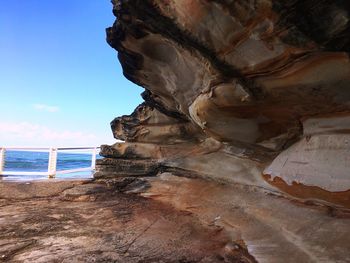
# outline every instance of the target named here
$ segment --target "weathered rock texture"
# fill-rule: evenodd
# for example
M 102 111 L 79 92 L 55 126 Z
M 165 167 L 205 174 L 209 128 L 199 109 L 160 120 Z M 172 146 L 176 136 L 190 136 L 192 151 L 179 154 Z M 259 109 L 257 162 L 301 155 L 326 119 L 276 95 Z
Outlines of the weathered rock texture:
M 38 194 L 34 190 L 24 199 L 20 192 L 24 185 L 13 183 L 9 185 L 16 193 L 7 192 L 0 197 L 0 262 L 12 263 L 27 262 L 44 263 L 69 262 L 82 263 L 88 262 L 125 263 L 161 263 L 200 262 L 204 263 L 217 262 L 228 262 L 256 263 L 254 259 L 247 251 L 245 244 L 241 242 L 231 242 L 227 234 L 214 225 L 204 224 L 189 212 L 180 211 L 166 204 L 136 196 L 123 194 L 120 190 L 122 182 L 109 188 L 104 185 L 90 183 L 76 186 L 79 182 L 70 184 L 69 189 L 63 190 L 68 187 L 69 181 L 64 184 L 55 181 L 30 183 L 39 187 Z M 36 198 L 42 191 L 39 186 L 45 186 L 49 190 L 54 190 L 53 195 Z M 0 185 L 4 188 L 9 184 L 0 181 Z M 56 192 L 59 187 L 62 192 Z
M 113 26 L 107 30 L 107 42 L 116 49 L 126 77 L 146 89 L 142 95 L 145 101 L 129 116 L 117 117 L 111 124 L 114 136 L 126 142 L 103 147 L 101 154 L 106 157 L 99 165 L 96 177 L 108 177 L 128 175 L 155 175 L 160 172 L 169 171 L 182 175 L 203 177 L 221 181 L 256 186 L 305 198 L 315 198 L 350 208 L 350 62 L 349 58 L 350 42 L 349 4 L 345 1 L 298 1 L 246 0 L 232 1 L 180 0 L 176 1 L 154 0 L 113 1 L 113 11 L 117 18 Z
M 136 0 L 115 1 L 113 11 L 117 18 L 113 26 L 107 29 L 107 41 L 116 50 L 126 78 L 146 89 L 142 95 L 145 101 L 129 116 L 117 117 L 111 124 L 114 137 L 126 141 L 110 146 L 103 146 L 101 154 L 106 158 L 99 163 L 95 177 L 100 178 L 127 176 L 152 176 L 166 172 L 182 176 L 208 179 L 230 185 L 246 186 L 247 198 L 256 191 L 272 193 L 290 199 L 316 202 L 333 208 L 350 209 L 350 6 L 347 1 L 313 0 Z M 290 242 L 302 248 L 310 257 L 295 257 L 290 262 L 329 262 L 336 258 L 330 249 L 331 243 L 320 245 L 310 242 L 299 244 L 299 238 L 307 239 L 302 223 L 295 222 L 294 232 L 281 234 L 286 240 L 276 238 L 275 243 Z M 297 209 L 290 212 L 285 204 L 285 216 L 289 218 L 304 211 Z M 316 253 L 310 253 L 318 246 L 325 250 L 329 257 Z M 209 193 L 202 194 L 204 199 L 214 199 L 221 195 L 216 192 L 216 197 Z M 277 257 L 264 262 L 289 262 Z M 330 231 L 327 235 L 335 238 L 336 232 Z M 342 256 L 339 262 L 350 260 Z M 346 223 L 340 229 L 346 230 Z M 286 255 L 292 253 L 292 247 Z

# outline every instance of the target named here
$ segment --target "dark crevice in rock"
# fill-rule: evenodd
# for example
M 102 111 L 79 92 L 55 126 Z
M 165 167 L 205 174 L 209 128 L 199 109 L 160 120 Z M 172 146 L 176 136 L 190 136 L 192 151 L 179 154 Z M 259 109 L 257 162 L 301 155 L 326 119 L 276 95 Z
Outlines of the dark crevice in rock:
M 105 158 L 96 161 L 97 166 L 94 176 L 96 179 L 103 178 L 124 177 L 137 176 L 135 177 L 153 176 L 157 175 L 160 169 L 160 164 L 155 160 L 143 160 L 123 159 Z
M 148 90 L 146 89 L 141 95 L 144 100 L 145 100 L 146 104 L 152 108 L 154 107 L 162 113 L 170 117 L 184 121 L 189 121 L 188 117 L 185 115 L 177 111 L 174 111 L 167 109 L 160 103 L 156 100 L 154 99 L 154 95 Z
M 162 164 L 159 172 L 162 173 L 170 173 L 173 175 L 181 177 L 190 178 L 203 178 L 202 176 L 193 171 L 185 169 L 183 169 L 179 167 L 173 167 L 166 165 Z
M 349 18 L 350 6 L 349 2 L 340 0 L 292 0 L 294 1 L 285 0 L 283 1 L 273 1 L 273 9 L 280 14 L 280 24 L 286 27 L 290 30 L 289 39 L 291 44 L 296 44 L 296 40 L 299 45 L 303 46 L 308 39 L 309 39 L 315 42 L 323 49 L 329 51 L 341 51 L 350 52 L 350 41 L 349 37 L 350 33 L 350 24 L 347 19 Z

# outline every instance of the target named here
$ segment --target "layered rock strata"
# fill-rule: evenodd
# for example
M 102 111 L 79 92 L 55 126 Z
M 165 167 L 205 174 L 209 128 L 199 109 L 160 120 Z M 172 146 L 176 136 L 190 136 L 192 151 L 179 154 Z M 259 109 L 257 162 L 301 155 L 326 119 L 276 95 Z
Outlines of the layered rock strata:
M 102 145 L 101 153 L 105 158 L 98 162 L 95 177 L 113 185 L 120 182 L 141 182 L 125 191 L 160 202 L 199 220 L 201 225 L 213 227 L 226 236 L 228 243 L 216 243 L 226 256 L 199 262 L 231 262 L 227 256 L 238 253 L 239 257 L 230 258 L 235 262 L 349 262 L 350 154 L 350 5 L 344 1 L 290 0 L 286 1 L 264 0 L 175 0 L 114 0 L 113 11 L 117 18 L 113 26 L 107 29 L 107 41 L 117 52 L 125 77 L 144 88 L 142 95 L 144 101 L 131 115 L 115 118 L 111 124 L 114 137 L 123 141 L 110 146 Z M 244 253 L 234 252 L 242 246 Z M 150 240 L 158 238 L 151 235 Z
M 101 153 L 106 158 L 99 162 L 95 178 L 137 175 L 141 176 L 154 175 L 163 172 L 170 172 L 177 175 L 206 178 L 221 182 L 246 185 L 303 199 L 316 199 L 329 205 L 350 208 L 350 35 L 350 6 L 346 1 L 310 0 L 305 1 L 241 0 L 236 1 L 222 0 L 209 1 L 205 0 L 114 0 L 113 11 L 117 18 L 113 26 L 107 29 L 107 41 L 116 50 L 126 78 L 146 89 L 142 95 L 145 101 L 129 116 L 117 117 L 111 124 L 114 137 L 126 141 L 110 146 L 103 146 Z

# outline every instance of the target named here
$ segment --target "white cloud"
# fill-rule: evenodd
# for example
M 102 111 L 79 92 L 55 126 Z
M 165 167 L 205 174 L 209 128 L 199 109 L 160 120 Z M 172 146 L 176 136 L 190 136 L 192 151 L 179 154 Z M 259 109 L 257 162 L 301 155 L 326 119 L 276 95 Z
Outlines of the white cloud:
M 44 104 L 35 104 L 33 105 L 34 109 L 41 111 L 51 112 L 55 112 L 59 111 L 59 107 L 55 106 L 52 106 Z
M 83 146 L 81 147 L 98 146 L 104 143 L 108 143 L 110 140 L 110 135 L 102 136 L 97 136 L 96 134 L 84 131 L 58 130 L 54 130 L 53 128 L 42 125 L 35 124 L 27 122 L 13 123 L 15 122 L 0 122 L 0 146 L 10 147 L 8 146 L 29 147 L 58 147 L 56 146 L 72 147 Z

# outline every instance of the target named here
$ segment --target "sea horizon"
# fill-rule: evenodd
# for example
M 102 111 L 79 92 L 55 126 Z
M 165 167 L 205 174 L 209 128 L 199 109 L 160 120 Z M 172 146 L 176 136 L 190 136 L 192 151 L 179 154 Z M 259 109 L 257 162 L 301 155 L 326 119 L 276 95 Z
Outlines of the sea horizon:
M 44 148 L 34 150 L 26 149 L 6 149 L 4 168 L 3 171 L 3 175 L 0 175 L 0 180 L 32 180 L 47 179 L 48 176 L 38 174 L 28 175 L 9 175 L 5 172 L 36 172 L 40 173 L 48 171 L 49 154 L 48 150 L 43 150 Z M 57 166 L 56 168 L 57 172 L 67 170 L 82 168 L 87 168 L 91 167 L 92 156 L 91 152 L 84 152 L 81 150 L 70 152 L 63 150 L 57 152 Z M 92 178 L 93 174 L 93 169 L 85 171 L 63 174 L 58 174 L 54 177 L 59 179 L 80 178 L 78 179 L 87 178 Z M 103 158 L 97 154 L 96 159 Z

